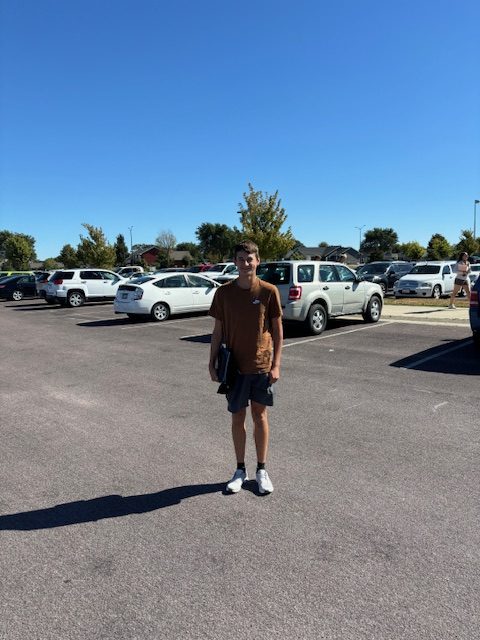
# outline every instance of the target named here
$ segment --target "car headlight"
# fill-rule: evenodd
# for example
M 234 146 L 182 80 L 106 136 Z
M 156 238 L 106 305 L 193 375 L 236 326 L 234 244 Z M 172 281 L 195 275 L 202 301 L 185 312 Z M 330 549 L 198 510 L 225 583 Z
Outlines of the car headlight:
M 420 287 L 425 288 L 431 288 L 431 283 L 429 282 L 424 282 L 420 284 Z

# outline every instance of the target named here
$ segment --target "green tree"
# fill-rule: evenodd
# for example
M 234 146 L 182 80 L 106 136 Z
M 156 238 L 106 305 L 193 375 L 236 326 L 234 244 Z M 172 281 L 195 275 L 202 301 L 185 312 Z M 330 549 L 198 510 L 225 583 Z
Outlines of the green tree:
M 193 242 L 183 242 L 177 244 L 176 249 L 179 251 L 188 251 L 192 257 L 193 263 L 197 263 L 201 261 L 201 256 L 200 249 L 199 245 Z
M 35 252 L 32 243 L 22 234 L 13 234 L 4 241 L 4 249 L 6 258 L 11 265 L 13 269 L 26 270 L 29 268 L 29 262 L 35 257 Z
M 44 260 L 43 267 L 47 271 L 59 269 L 60 268 L 60 264 L 59 263 L 56 259 L 52 258 L 48 258 Z
M 255 190 L 249 182 L 249 192 L 244 194 L 245 206 L 241 202 L 239 212 L 243 235 L 257 244 L 261 258 L 266 260 L 282 258 L 295 246 L 296 242 L 290 227 L 282 233 L 281 229 L 287 219 L 287 215 L 278 198 L 278 190 L 272 195 Z
M 473 237 L 473 232 L 469 230 L 462 230 L 462 234 L 455 248 L 457 255 L 461 252 L 466 252 L 470 255 L 478 254 L 480 248 L 478 240 Z
M 454 251 L 450 244 L 444 236 L 440 234 L 433 234 L 427 246 L 427 260 L 441 260 L 446 259 L 451 257 Z
M 116 266 L 126 266 L 129 255 L 129 251 L 127 245 L 126 245 L 124 236 L 121 234 L 119 234 L 116 239 L 114 246 L 115 252 L 115 262 Z
M 241 235 L 239 230 L 235 227 L 233 229 L 224 224 L 216 223 L 204 223 L 196 229 L 196 235 L 199 241 L 199 246 L 200 252 L 203 258 L 215 262 L 232 257 L 232 250 L 234 246 L 240 239 Z
M 63 264 L 65 268 L 75 268 L 80 266 L 80 262 L 76 250 L 69 244 L 65 244 L 62 248 L 59 255 L 57 256 L 56 260 Z
M 424 257 L 427 250 L 416 241 L 411 241 L 406 243 L 399 245 L 399 251 L 409 260 L 413 261 L 417 261 Z
M 114 247 L 107 242 L 104 234 L 101 228 L 83 222 L 82 226 L 87 230 L 89 237 L 85 237 L 80 234 L 80 242 L 77 248 L 77 255 L 81 265 L 86 267 L 113 268 L 115 264 L 115 260 L 116 256 Z
M 157 259 L 157 264 L 165 262 L 167 263 L 163 266 L 168 266 L 171 262 L 171 253 L 175 248 L 177 241 L 175 235 L 169 230 L 162 230 L 159 234 L 156 239 L 156 246 L 160 249 L 160 253 Z
M 35 238 L 29 235 L 20 233 L 12 232 L 8 230 L 0 230 L 0 253 L 5 253 L 6 249 L 5 244 L 7 240 L 13 237 L 21 238 L 25 240 L 30 244 L 31 248 L 31 260 L 35 260 L 37 256 L 35 249 Z
M 369 260 L 371 261 L 384 259 L 385 253 L 394 251 L 398 246 L 398 234 L 391 228 L 374 228 L 365 232 L 360 248 L 361 252 L 369 255 Z

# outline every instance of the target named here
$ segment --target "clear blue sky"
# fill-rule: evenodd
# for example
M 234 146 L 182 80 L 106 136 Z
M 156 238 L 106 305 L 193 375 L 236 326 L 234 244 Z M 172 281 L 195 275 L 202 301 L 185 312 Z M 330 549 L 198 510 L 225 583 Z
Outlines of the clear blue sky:
M 1 0 L 1 171 L 0 228 L 34 235 L 40 259 L 57 255 L 65 242 L 77 246 L 84 221 L 102 227 L 111 243 L 121 232 L 129 243 L 129 226 L 133 226 L 133 243 L 152 243 L 161 230 L 171 230 L 179 241 L 195 241 L 195 230 L 203 221 L 239 225 L 238 206 L 250 181 L 257 190 L 279 193 L 294 235 L 307 246 L 327 243 L 359 246 L 359 227 L 394 227 L 401 243 L 415 239 L 425 245 L 437 231 L 456 243 L 462 228 L 473 228 L 473 201 L 480 198 L 480 3 L 476 0 L 241 0 Z M 477 207 L 477 232 L 480 236 L 480 211 Z

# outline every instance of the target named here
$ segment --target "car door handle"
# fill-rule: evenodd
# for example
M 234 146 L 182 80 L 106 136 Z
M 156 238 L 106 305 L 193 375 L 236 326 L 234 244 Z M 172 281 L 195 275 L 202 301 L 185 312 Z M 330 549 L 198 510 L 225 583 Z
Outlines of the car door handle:
M 350 285 L 346 285 L 348 286 L 345 286 L 346 291 L 347 290 L 351 288 Z
M 330 288 L 328 286 L 324 286 L 323 288 L 322 286 L 323 290 L 327 290 Z
M 192 291 L 193 296 L 194 295 L 198 295 L 199 293 L 199 291 L 195 290 L 196 291 Z
M 81 282 L 82 284 L 86 284 L 86 280 L 82 280 Z

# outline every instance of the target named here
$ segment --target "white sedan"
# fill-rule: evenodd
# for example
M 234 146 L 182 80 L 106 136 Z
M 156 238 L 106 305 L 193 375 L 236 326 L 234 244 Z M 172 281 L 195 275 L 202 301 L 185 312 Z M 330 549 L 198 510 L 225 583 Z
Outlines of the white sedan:
M 156 321 L 163 321 L 173 314 L 201 311 L 208 311 L 211 305 L 215 291 L 220 285 L 212 280 L 199 274 L 189 273 L 167 273 L 152 276 L 146 275 L 131 282 L 119 286 L 114 302 L 115 313 L 126 313 L 129 318 L 136 318 L 140 316 L 149 316 Z

